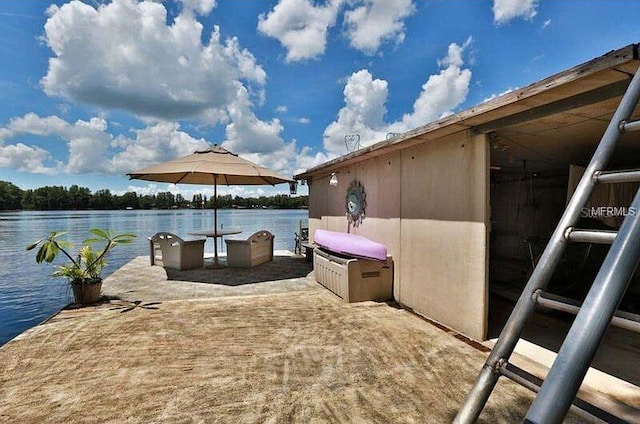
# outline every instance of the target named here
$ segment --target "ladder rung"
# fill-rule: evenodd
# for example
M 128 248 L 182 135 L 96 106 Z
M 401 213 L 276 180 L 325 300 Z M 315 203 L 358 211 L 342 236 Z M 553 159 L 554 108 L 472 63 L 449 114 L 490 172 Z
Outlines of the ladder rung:
M 628 132 L 640 130 L 640 121 L 622 121 L 619 126 L 620 131 L 624 132 Z
M 636 182 L 640 181 L 640 169 L 632 169 L 630 170 L 610 171 L 602 172 L 604 171 L 599 171 L 594 174 L 593 179 L 595 183 L 617 183 L 632 182 Z
M 543 380 L 521 368 L 505 361 L 499 366 L 499 373 L 518 384 L 536 393 L 538 392 L 542 384 Z M 623 424 L 627 422 L 598 407 L 586 401 L 576 397 L 572 403 L 575 408 L 573 410 L 578 416 L 592 420 L 594 417 L 605 422 L 615 424 Z
M 568 241 L 575 242 L 595 243 L 602 244 L 612 244 L 615 239 L 617 232 L 608 230 L 586 230 L 580 229 L 570 228 L 566 230 L 565 236 Z
M 580 309 L 580 304 L 572 299 L 555 295 L 538 290 L 533 295 L 533 300 L 536 305 L 550 309 L 577 315 Z M 611 325 L 634 332 L 640 333 L 640 315 L 630 313 L 621 311 L 617 311 L 611 321 Z
M 502 375 L 530 390 L 537 393 L 539 390 L 542 383 L 542 379 L 536 377 L 524 370 L 516 366 L 505 361 L 500 364 L 499 371 Z

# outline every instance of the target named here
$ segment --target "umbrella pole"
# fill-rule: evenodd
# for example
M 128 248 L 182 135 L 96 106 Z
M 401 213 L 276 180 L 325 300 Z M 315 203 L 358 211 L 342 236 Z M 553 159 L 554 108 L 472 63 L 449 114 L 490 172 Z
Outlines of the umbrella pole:
M 214 236 L 214 266 L 218 268 L 219 264 L 218 257 L 217 242 L 218 236 L 217 238 L 217 210 L 218 206 L 217 193 L 217 174 L 214 174 L 214 229 L 214 233 L 216 236 Z

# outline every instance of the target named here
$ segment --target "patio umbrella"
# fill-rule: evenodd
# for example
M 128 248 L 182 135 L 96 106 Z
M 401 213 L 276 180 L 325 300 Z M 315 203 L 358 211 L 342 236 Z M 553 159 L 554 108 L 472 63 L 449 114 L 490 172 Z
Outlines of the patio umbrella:
M 214 186 L 214 231 L 217 231 L 217 188 L 219 184 L 228 185 L 272 185 L 293 182 L 291 178 L 279 174 L 271 170 L 244 159 L 233 153 L 215 144 L 208 149 L 196 152 L 192 154 L 135 171 L 127 174 L 130 178 L 157 182 L 194 184 Z M 217 238 L 215 245 L 217 255 Z

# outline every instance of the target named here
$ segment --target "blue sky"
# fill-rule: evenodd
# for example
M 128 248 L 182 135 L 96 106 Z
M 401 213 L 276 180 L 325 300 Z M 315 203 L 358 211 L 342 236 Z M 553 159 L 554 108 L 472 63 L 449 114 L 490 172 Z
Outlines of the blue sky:
M 280 0 L 81 1 L 5 0 L 0 5 L 0 178 L 26 189 L 47 185 L 82 185 L 94 190 L 107 188 L 118 194 L 132 189 L 142 194 L 168 190 L 188 196 L 197 192 L 209 194 L 210 188 L 197 186 L 173 186 L 128 180 L 125 173 L 218 143 L 248 159 L 290 175 L 346 153 L 344 136 L 358 133 L 364 146 L 384 139 L 388 133 L 403 132 L 533 82 L 613 50 L 640 41 L 640 2 L 629 0 L 588 1 L 510 0 Z M 223 187 L 219 193 L 254 195 L 288 192 L 286 187 Z

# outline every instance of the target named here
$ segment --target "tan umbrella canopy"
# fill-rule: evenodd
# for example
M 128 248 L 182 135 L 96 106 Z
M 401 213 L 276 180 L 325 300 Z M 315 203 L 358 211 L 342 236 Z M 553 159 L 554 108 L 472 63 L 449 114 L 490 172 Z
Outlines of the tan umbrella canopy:
M 211 148 L 179 158 L 138 170 L 127 174 L 132 179 L 136 179 L 177 184 L 179 183 L 209 185 L 221 184 L 226 185 L 272 185 L 293 181 L 292 179 L 279 174 L 265 167 L 260 166 L 247 160 L 243 159 L 223 148 L 214 144 Z
M 230 185 L 272 185 L 294 181 L 290 178 L 279 174 L 271 170 L 241 158 L 218 145 L 214 144 L 211 148 L 182 157 L 135 171 L 127 174 L 130 178 L 157 182 L 194 184 L 214 186 L 214 230 L 217 231 L 217 184 Z

